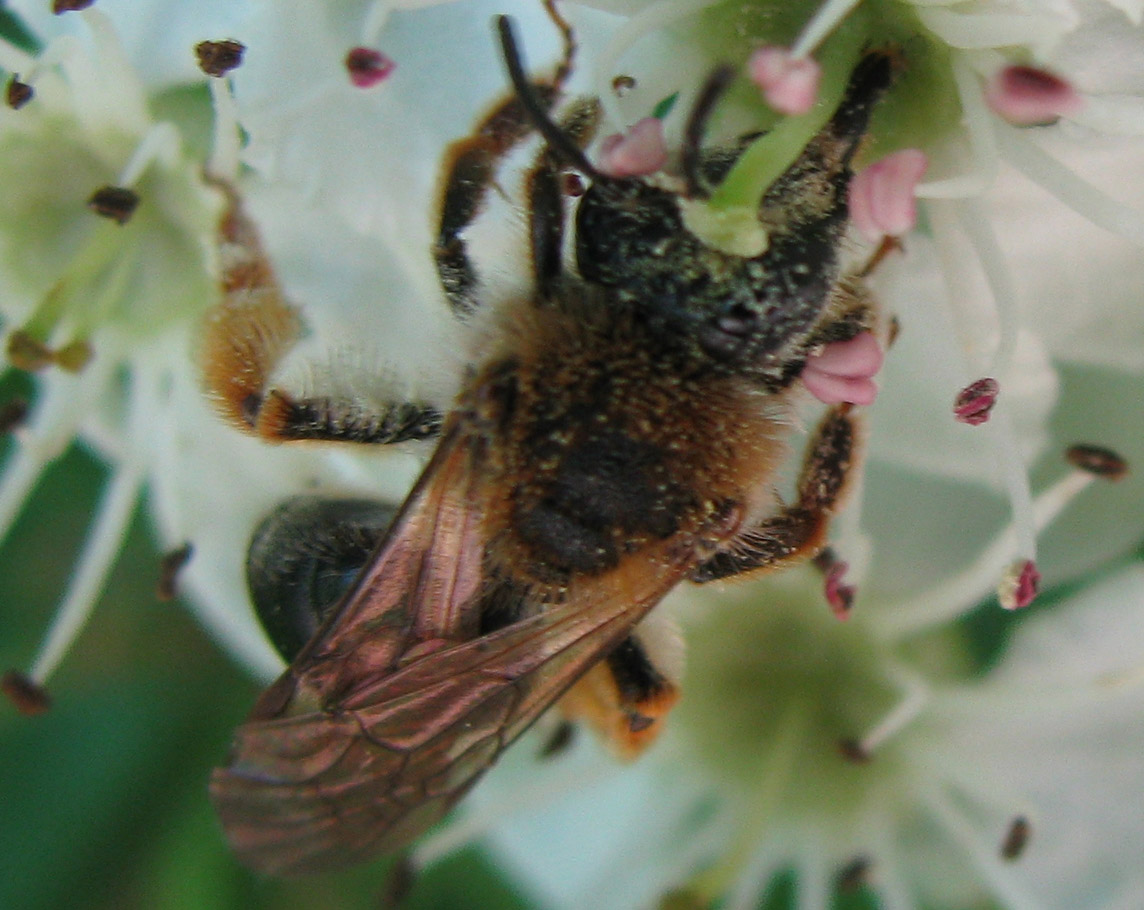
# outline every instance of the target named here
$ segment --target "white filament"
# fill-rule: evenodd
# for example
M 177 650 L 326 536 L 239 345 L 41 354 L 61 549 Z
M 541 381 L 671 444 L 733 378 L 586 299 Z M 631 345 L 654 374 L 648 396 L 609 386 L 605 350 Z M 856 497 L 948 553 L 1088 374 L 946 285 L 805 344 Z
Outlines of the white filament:
M 36 683 L 43 684 L 50 677 L 86 623 L 101 593 L 109 571 L 120 550 L 137 501 L 142 482 L 142 472 L 137 465 L 121 466 L 115 473 L 97 509 L 97 518 L 89 533 L 63 602 L 59 608 L 29 675 Z
M 974 561 L 940 584 L 888 606 L 877 614 L 882 634 L 891 641 L 901 640 L 954 620 L 965 612 L 967 608 L 986 598 L 994 589 L 1001 574 L 1012 561 L 1018 534 L 1012 525 L 1008 525 L 989 541 Z M 1030 508 L 1031 524 L 1034 535 L 1043 531 L 1077 495 L 1095 480 L 1096 476 L 1086 471 L 1076 470 L 1067 474 L 1033 500 Z
M 206 171 L 211 177 L 228 182 L 232 182 L 237 179 L 239 168 L 240 137 L 241 133 L 237 111 L 229 80 L 225 78 L 210 78 L 209 85 L 214 115 L 212 134 L 212 148 Z
M 791 56 L 796 59 L 805 57 L 818 47 L 818 46 L 855 7 L 859 5 L 860 0 L 828 0 L 817 11 L 800 34 L 791 49 Z

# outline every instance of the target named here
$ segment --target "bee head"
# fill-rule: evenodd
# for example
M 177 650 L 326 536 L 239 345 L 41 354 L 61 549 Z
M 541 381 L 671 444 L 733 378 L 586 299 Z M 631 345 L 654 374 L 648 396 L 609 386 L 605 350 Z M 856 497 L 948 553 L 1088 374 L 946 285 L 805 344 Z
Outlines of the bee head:
M 580 278 L 608 290 L 616 305 L 632 309 L 668 346 L 682 347 L 735 369 L 774 375 L 787 373 L 791 354 L 818 324 L 839 274 L 839 245 L 848 220 L 847 197 L 853 156 L 864 137 L 870 112 L 891 80 L 892 66 L 886 53 L 869 54 L 859 64 L 833 117 L 765 193 L 758 207 L 758 227 L 767 239 L 764 250 L 745 254 L 724 249 L 700 237 L 688 225 L 685 206 L 705 199 L 736 162 L 744 147 L 706 149 L 701 144 L 709 116 L 735 75 L 729 67 L 718 67 L 706 80 L 686 123 L 680 157 L 682 189 L 646 177 L 604 175 L 549 117 L 525 77 L 508 19 L 498 20 L 506 62 L 518 96 L 551 149 L 591 181 L 578 203 L 574 246 Z

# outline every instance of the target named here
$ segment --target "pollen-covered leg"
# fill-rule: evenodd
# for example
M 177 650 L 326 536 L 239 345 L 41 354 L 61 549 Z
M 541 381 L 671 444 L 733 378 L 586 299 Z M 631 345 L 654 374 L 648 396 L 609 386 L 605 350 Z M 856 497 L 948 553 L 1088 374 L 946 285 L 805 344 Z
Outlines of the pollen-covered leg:
M 629 636 L 607 657 L 594 667 L 571 688 L 559 703 L 560 710 L 568 720 L 585 723 L 595 731 L 618 756 L 628 759 L 635 758 L 655 740 L 662 728 L 662 721 L 678 699 L 679 691 L 671 679 L 666 665 L 673 662 L 665 655 L 655 654 L 654 637 L 637 633 Z
M 470 135 L 451 144 L 443 158 L 437 238 L 433 247 L 433 254 L 442 287 L 452 312 L 461 319 L 473 313 L 480 304 L 477 293 L 478 277 L 469 256 L 463 234 L 480 212 L 489 189 L 494 186 L 496 169 L 503 158 L 534 131 L 534 121 L 520 95 L 515 93 L 494 106 L 479 122 Z M 551 106 L 559 96 L 571 71 L 575 45 L 572 29 L 558 13 L 550 1 L 544 5 L 564 38 L 564 54 L 551 79 L 530 82 L 534 94 L 545 108 Z
M 565 170 L 567 163 L 558 150 L 546 145 L 526 179 L 527 210 L 529 215 L 530 249 L 538 298 L 542 300 L 550 296 L 563 270 L 562 261 L 565 216 L 564 199 L 568 192 L 565 178 L 576 179 Z M 561 122 L 560 129 L 576 147 L 583 148 L 594 138 L 599 121 L 600 111 L 596 99 L 578 99 Z
M 823 547 L 830 518 L 844 497 L 848 478 L 860 455 L 860 428 L 849 404 L 841 404 L 830 409 L 819 425 L 809 447 L 797 485 L 797 500 L 773 517 L 748 530 L 732 542 L 729 547 L 700 565 L 691 576 L 692 581 L 702 583 L 756 570 L 771 570 L 786 567 L 814 556 Z
M 285 300 L 255 226 L 242 209 L 240 198 L 231 186 L 219 182 L 229 201 L 219 226 L 219 246 L 223 262 L 222 301 L 206 315 L 200 353 L 206 389 L 221 414 L 239 429 L 272 441 L 315 440 L 384 444 L 436 436 L 442 415 L 429 404 L 394 400 L 367 406 L 354 397 L 320 396 L 297 398 L 271 384 L 276 369 L 302 335 L 304 326 L 297 308 Z

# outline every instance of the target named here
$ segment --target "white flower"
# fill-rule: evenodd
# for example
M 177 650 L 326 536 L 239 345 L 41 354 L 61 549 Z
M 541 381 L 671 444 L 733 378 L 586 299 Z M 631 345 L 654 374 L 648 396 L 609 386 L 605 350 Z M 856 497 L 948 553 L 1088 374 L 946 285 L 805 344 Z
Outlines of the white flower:
M 974 680 L 961 628 L 907 645 L 886 637 L 875 603 L 863 602 L 847 625 L 836 622 L 816 597 L 814 580 L 799 572 L 719 598 L 694 595 L 684 608 L 689 660 L 685 695 L 662 742 L 637 764 L 611 767 L 592 742 L 525 771 L 529 756 L 520 753 L 475 793 L 469 816 L 479 825 L 508 814 L 492 827 L 491 846 L 543 907 L 653 907 L 668 892 L 686 893 L 697 907 L 723 896 L 727 907 L 755 908 L 782 873 L 794 873 L 797 907 L 827 907 L 845 870 L 865 869 L 859 881 L 883 908 L 996 906 L 1061 908 L 1130 906 L 1139 886 L 1140 819 L 1129 805 L 1143 766 L 1140 735 L 1141 648 L 1127 631 L 1140 623 L 1144 566 L 1136 561 L 1055 604 L 1017 629 L 997 668 Z M 1020 819 L 1032 830 L 1025 851 L 1011 860 L 1001 854 L 1010 829 Z M 858 763 L 840 752 L 840 740 L 857 733 L 872 756 Z
M 1138 137 L 1142 123 L 1140 66 L 1092 66 L 1112 34 L 1120 62 L 1140 51 L 1141 3 L 905 2 L 629 2 L 567 7 L 582 46 L 573 88 L 601 94 L 610 131 L 639 122 L 676 91 L 681 97 L 665 123 L 671 148 L 703 74 L 765 42 L 820 61 L 823 97 L 839 91 L 864 46 L 889 42 L 918 64 L 901 75 L 874 127 L 870 158 L 904 148 L 923 149 L 931 165 L 918 189 L 921 226 L 874 276 L 887 308 L 903 322 L 872 413 L 870 462 L 852 508 L 838 519 L 834 542 L 859 590 L 854 617 L 842 625 L 824 607 L 814 569 L 725 591 L 687 590 L 662 608 L 682 623 L 691 649 L 683 700 L 663 741 L 633 768 L 618 768 L 589 743 L 546 767 L 536 767 L 527 744 L 511 753 L 457 822 L 419 850 L 425 860 L 479 833 L 543 902 L 556 906 L 639 907 L 674 889 L 755 907 L 776 873 L 794 872 L 799 907 L 825 907 L 839 869 L 868 858 L 868 885 L 887 907 L 968 905 L 986 896 L 1009 907 L 1112 906 L 1135 895 L 1132 860 L 1119 846 L 1142 833 L 1126 806 L 1140 773 L 1139 665 L 1127 634 L 1144 616 L 1138 564 L 1111 569 L 1140 543 L 1144 488 L 1138 478 L 1075 498 L 1090 479 L 1061 471 L 1060 450 L 1074 442 L 1102 442 L 1144 465 L 1140 304 L 1141 185 L 1129 147 L 1107 151 L 1128 187 L 1077 176 L 1086 163 L 1049 144 L 1092 145 L 1096 130 Z M 285 287 L 312 330 L 282 374 L 300 384 L 330 378 L 333 349 L 359 373 L 380 362 L 446 401 L 458 350 L 430 261 L 436 169 L 446 142 L 463 135 L 505 84 L 487 16 L 510 11 L 521 22 L 529 64 L 540 70 L 558 56 L 561 39 L 538 3 L 282 3 L 198 5 L 105 2 L 100 9 L 50 20 L 27 3 L 28 20 L 52 39 L 36 59 L 0 44 L 0 64 L 34 86 L 33 102 L 0 115 L 0 266 L 4 328 L 91 362 L 74 375 L 56 365 L 38 373 L 38 402 L 0 476 L 0 530 L 6 530 L 46 465 L 74 439 L 92 447 L 109 464 L 110 480 L 49 643 L 30 674 L 41 683 L 58 662 L 95 599 L 143 489 L 164 547 L 194 546 L 179 582 L 204 622 L 240 661 L 265 678 L 281 667 L 247 606 L 242 567 L 251 530 L 273 506 L 297 492 L 350 492 L 396 501 L 415 470 L 415 457 L 266 446 L 221 423 L 203 400 L 193 344 L 202 316 L 218 299 L 215 225 L 223 203 L 201 174 L 207 151 L 192 151 L 190 123 L 207 112 L 201 84 L 176 123 L 152 114 L 177 85 L 204 81 L 189 65 L 197 39 L 232 37 L 247 45 L 246 61 L 233 77 L 235 111 L 244 131 L 242 191 Z M 751 91 L 729 98 L 721 131 L 769 130 L 713 204 L 749 206 L 814 131 L 829 105 L 781 120 Z M 1048 601 L 989 672 L 966 656 L 965 615 L 991 595 L 1011 562 L 1036 558 Z M 1062 75 L 1085 102 L 1053 128 L 1016 130 L 987 106 L 989 78 L 1018 63 Z M 475 243 L 493 284 L 521 280 L 521 220 L 515 202 L 493 199 Z M 1002 396 L 987 427 L 955 423 L 950 412 L 955 392 L 983 375 L 998 378 Z M 137 186 L 143 203 L 124 226 L 97 219 L 82 204 L 102 184 Z M 998 858 L 998 843 L 1017 816 L 1033 824 L 1028 854 L 1012 864 Z M 345 65 L 354 48 L 381 54 L 377 83 L 365 89 Z M 1011 173 L 1015 168 L 1088 220 L 1080 221 Z M 851 736 L 872 759 L 846 762 L 837 747 Z M 634 76 L 635 89 L 615 98 L 615 76 Z M 501 184 L 507 198 L 518 193 L 512 161 Z M 124 56 L 114 32 L 129 33 Z
M 210 115 L 206 92 L 174 93 L 179 105 L 148 89 L 123 52 L 116 23 L 97 9 L 64 17 L 71 25 L 36 57 L 0 44 L 0 63 L 33 89 L 30 102 L 0 112 L 0 144 L 6 192 L 0 206 L 0 266 L 4 275 L 3 320 L 10 362 L 36 370 L 38 394 L 29 417 L 14 430 L 15 444 L 0 481 L 0 533 L 6 533 L 45 468 L 75 440 L 89 447 L 110 466 L 108 481 L 57 616 L 27 676 L 40 685 L 51 675 L 91 612 L 144 490 L 164 547 L 174 550 L 190 544 L 192 555 L 177 580 L 204 622 L 235 657 L 265 679 L 282 667 L 250 611 L 244 578 L 245 551 L 254 527 L 276 504 L 299 492 L 357 493 L 398 500 L 416 472 L 417 460 L 405 451 L 382 457 L 271 446 L 244 437 L 223 423 L 208 405 L 195 353 L 203 316 L 220 299 L 217 228 L 224 200 L 204 179 L 205 150 L 187 145 L 196 120 Z M 399 289 L 402 269 L 377 255 L 381 245 L 286 190 L 254 186 L 250 201 L 296 300 L 323 302 L 309 328 L 317 340 L 328 329 L 336 339 L 355 337 L 344 325 L 350 317 L 361 327 L 387 314 L 378 288 Z M 141 202 L 124 224 L 96 216 L 86 202 L 104 185 L 135 188 Z M 401 337 L 354 347 L 358 357 L 410 349 L 419 322 L 395 317 L 387 323 Z M 213 18 L 186 28 L 187 35 L 215 36 Z M 151 105 L 172 111 L 180 120 L 157 120 Z M 332 353 L 311 342 L 307 355 L 328 360 Z M 193 62 L 193 39 L 181 51 Z

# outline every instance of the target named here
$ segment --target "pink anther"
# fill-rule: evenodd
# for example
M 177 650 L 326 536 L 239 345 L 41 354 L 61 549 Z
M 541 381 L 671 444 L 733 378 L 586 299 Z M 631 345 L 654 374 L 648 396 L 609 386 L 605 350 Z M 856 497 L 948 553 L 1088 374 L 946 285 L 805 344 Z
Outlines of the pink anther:
M 648 117 L 640 120 L 623 133 L 610 135 L 602 141 L 597 165 L 602 172 L 613 177 L 645 176 L 660 170 L 667 161 L 668 155 L 662 121 L 654 117 Z
M 914 228 L 917 218 L 915 190 L 928 165 L 927 156 L 920 150 L 911 148 L 895 152 L 868 166 L 854 176 L 849 187 L 849 211 L 854 224 L 864 236 L 873 241 L 886 236 L 899 236 Z
M 767 45 L 756 50 L 749 59 L 747 66 L 749 76 L 762 92 L 767 103 L 775 110 L 783 114 L 794 115 L 805 113 L 812 108 L 817 98 L 822 72 L 818 63 L 810 57 L 794 57 L 788 48 L 776 45 Z
M 985 88 L 985 100 L 992 110 L 1011 123 L 1023 126 L 1049 124 L 1061 117 L 1076 113 L 1083 105 L 1083 100 L 1070 83 L 1055 74 L 1035 67 L 1014 65 L 1005 67 L 993 74 Z
M 870 405 L 876 400 L 877 388 L 874 378 L 882 366 L 884 355 L 872 332 L 863 332 L 848 341 L 829 343 L 821 352 L 808 358 L 802 377 L 805 386 L 817 398 L 827 404 L 849 403 L 859 405 Z

